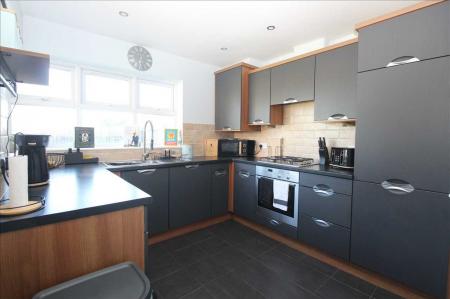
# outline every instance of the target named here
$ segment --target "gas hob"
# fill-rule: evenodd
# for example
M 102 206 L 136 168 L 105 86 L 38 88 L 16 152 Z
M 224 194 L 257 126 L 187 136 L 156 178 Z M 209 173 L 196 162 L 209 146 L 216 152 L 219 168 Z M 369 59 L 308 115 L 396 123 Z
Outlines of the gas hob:
M 268 157 L 264 157 L 260 159 L 260 161 L 265 162 L 277 164 L 289 165 L 301 167 L 310 166 L 316 164 L 312 158 L 308 158 L 289 156 L 270 156 Z

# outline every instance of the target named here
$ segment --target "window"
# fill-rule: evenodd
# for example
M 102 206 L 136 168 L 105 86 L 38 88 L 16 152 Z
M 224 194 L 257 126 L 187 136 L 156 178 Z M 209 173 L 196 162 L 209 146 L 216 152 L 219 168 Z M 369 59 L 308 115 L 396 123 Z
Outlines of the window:
M 150 108 L 159 111 L 173 112 L 174 102 L 174 91 L 173 85 L 159 83 L 146 81 L 139 81 L 138 86 L 138 97 L 139 107 L 144 108 Z
M 143 129 L 146 121 L 151 120 L 154 126 L 154 147 L 164 147 L 164 129 L 179 129 L 182 123 L 180 113 L 181 101 L 175 97 L 175 85 L 106 73 L 96 70 L 85 69 L 78 66 L 67 66 L 51 65 L 49 83 L 49 87 L 26 84 L 18 84 L 19 100 L 11 119 L 11 128 L 13 133 L 20 132 L 27 134 L 46 134 L 51 135 L 49 148 L 66 148 L 74 146 L 74 126 L 95 127 L 95 146 L 99 148 L 123 147 L 129 145 L 134 131 L 139 135 L 141 146 L 143 141 Z
M 106 104 L 110 106 L 128 106 L 130 103 L 130 81 L 129 79 L 106 75 L 101 73 L 85 71 L 83 74 L 83 81 L 84 85 L 82 90 L 84 95 L 83 102 L 86 103 L 97 103 Z
M 73 69 L 69 69 L 60 67 L 51 67 L 49 71 L 49 86 L 36 85 L 32 84 L 18 84 L 18 94 L 24 95 L 40 99 L 48 100 L 52 99 L 68 101 L 73 99 Z

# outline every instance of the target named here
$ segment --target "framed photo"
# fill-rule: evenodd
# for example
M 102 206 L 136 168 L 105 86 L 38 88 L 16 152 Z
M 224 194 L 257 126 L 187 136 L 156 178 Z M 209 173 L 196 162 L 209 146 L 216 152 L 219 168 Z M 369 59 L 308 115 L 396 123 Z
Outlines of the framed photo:
M 94 128 L 92 127 L 75 127 L 75 148 L 93 148 L 95 145 L 95 141 Z
M 164 144 L 167 146 L 176 146 L 178 143 L 178 129 L 165 129 L 165 139 Z

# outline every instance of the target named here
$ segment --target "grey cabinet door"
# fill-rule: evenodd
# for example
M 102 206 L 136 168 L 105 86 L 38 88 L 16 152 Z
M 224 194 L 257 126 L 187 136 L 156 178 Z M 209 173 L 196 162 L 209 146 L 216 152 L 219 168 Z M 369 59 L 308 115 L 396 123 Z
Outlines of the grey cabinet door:
M 255 176 L 250 174 L 250 172 L 243 169 L 240 170 L 236 167 L 234 177 L 234 213 L 239 216 L 254 220 L 256 219 L 256 209 L 257 201 L 256 184 L 256 180 Z
M 356 129 L 355 175 L 356 180 L 378 183 L 391 179 L 405 181 L 417 189 L 429 190 L 450 194 L 450 83 L 450 56 L 406 65 L 366 72 L 358 74 L 358 123 Z
M 229 183 L 229 163 L 221 163 L 223 164 L 211 165 L 210 167 L 212 180 L 211 191 L 211 200 L 212 216 L 220 216 L 226 214 L 228 211 L 228 205 Z
M 260 72 L 249 74 L 249 123 L 270 123 L 270 107 L 271 103 L 270 96 L 270 69 L 268 69 Z
M 359 72 L 384 67 L 389 63 L 398 58 L 400 61 L 414 57 L 423 60 L 442 56 L 446 55 L 450 55 L 450 14 L 449 1 L 443 3 L 437 4 L 427 8 L 419 10 L 363 28 L 359 32 L 358 38 L 359 49 L 358 68 Z
M 337 119 L 345 117 L 352 118 L 356 118 L 356 90 L 358 50 L 357 44 L 353 44 L 336 49 L 320 54 L 316 56 L 315 90 L 314 119 L 318 121 L 327 120 L 331 117 Z
M 314 100 L 314 83 L 315 61 L 315 57 L 313 56 L 278 66 L 271 69 L 271 104 L 273 105 L 286 103 L 285 101 L 293 100 L 300 101 L 307 101 Z
M 240 130 L 241 112 L 241 92 L 242 70 L 241 66 L 233 69 L 217 74 L 215 78 L 215 125 L 217 130 L 227 129 L 230 128 L 236 130 Z
M 169 228 L 176 228 L 196 222 L 211 217 L 211 189 L 211 181 L 209 165 L 201 165 L 196 164 L 170 168 L 169 179 L 170 184 L 169 199 Z
M 129 171 L 122 172 L 121 177 L 125 180 L 152 196 L 150 204 L 148 207 L 148 227 L 150 236 L 167 231 L 169 223 L 168 218 L 169 214 L 168 210 L 169 194 L 168 196 L 169 188 L 169 180 L 168 169 L 157 168 L 159 169 L 152 169 Z
M 417 191 L 404 195 L 397 195 L 383 189 L 379 184 L 375 184 L 355 181 L 354 188 L 352 218 L 351 249 L 351 261 L 368 269 L 375 271 L 440 298 L 445 298 L 450 244 L 450 200 L 447 194 L 423 191 Z

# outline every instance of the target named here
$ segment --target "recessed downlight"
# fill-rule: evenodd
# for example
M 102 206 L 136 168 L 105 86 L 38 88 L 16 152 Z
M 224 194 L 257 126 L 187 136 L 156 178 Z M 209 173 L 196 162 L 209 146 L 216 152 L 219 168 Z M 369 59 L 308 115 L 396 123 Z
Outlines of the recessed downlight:
M 118 14 L 123 17 L 127 17 L 130 15 L 125 11 L 119 11 Z
M 229 49 L 226 47 L 221 47 L 220 50 L 222 51 L 226 51 Z
M 269 31 L 275 30 L 277 28 L 273 25 L 270 25 L 265 28 Z

